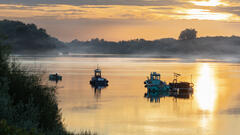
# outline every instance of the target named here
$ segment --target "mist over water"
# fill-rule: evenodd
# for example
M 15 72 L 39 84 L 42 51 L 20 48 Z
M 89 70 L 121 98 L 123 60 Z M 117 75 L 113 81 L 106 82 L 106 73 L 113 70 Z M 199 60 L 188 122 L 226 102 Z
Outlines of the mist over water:
M 240 64 L 233 60 L 235 62 L 212 59 L 198 59 L 192 60 L 176 58 L 139 58 L 97 57 L 20 57 L 19 60 L 23 65 L 46 70 L 46 75 L 42 77 L 46 83 L 58 87 L 57 93 L 65 124 L 69 130 L 76 131 L 87 129 L 94 131 L 100 134 L 109 135 L 113 134 L 116 135 L 124 134 L 128 135 L 151 134 L 182 135 L 190 135 L 194 134 L 203 135 L 224 135 L 228 134 L 233 135 L 238 135 L 238 131 L 240 123 L 240 91 L 239 87 L 240 71 Z M 153 101 L 143 96 L 147 91 L 143 83 L 151 72 L 157 72 L 161 74 L 161 79 L 167 82 L 172 82 L 174 72 L 182 74 L 178 81 L 191 81 L 191 74 L 194 85 L 194 93 L 188 98 L 163 97 Z M 101 67 L 103 76 L 109 80 L 109 86 L 101 90 L 95 90 L 88 84 L 98 63 Z M 63 81 L 58 83 L 48 81 L 48 73 L 57 73 L 63 76 Z

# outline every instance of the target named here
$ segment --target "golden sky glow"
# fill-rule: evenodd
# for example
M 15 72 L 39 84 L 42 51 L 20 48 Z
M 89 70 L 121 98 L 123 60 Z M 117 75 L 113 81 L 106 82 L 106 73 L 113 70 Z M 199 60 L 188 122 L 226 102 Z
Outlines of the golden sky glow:
M 182 16 L 182 18 L 187 19 L 191 19 L 206 20 L 219 20 L 221 21 L 226 20 L 224 21 L 233 20 L 231 21 L 235 20 L 232 18 L 233 16 L 232 14 L 226 13 L 216 13 L 209 11 L 211 10 L 205 9 L 185 9 L 181 11 L 178 12 L 181 13 L 187 14 L 184 16 Z
M 167 1 L 163 0 L 132 0 L 131 2 L 126 0 L 118 0 L 110 1 L 104 0 L 101 2 L 95 0 L 77 1 L 69 0 L 69 2 L 57 1 L 45 1 L 45 3 L 39 3 L 33 0 L 20 2 L 16 0 L 12 0 L 11 2 L 0 2 L 0 19 L 15 19 L 38 24 L 41 28 L 47 26 L 47 30 L 52 34 L 59 37 L 58 32 L 52 33 L 57 30 L 48 29 L 48 25 L 44 22 L 51 20 L 57 22 L 57 21 L 76 20 L 82 20 L 86 19 L 99 21 L 101 20 L 101 28 L 96 28 L 99 29 L 115 25 L 110 23 L 106 24 L 107 20 L 115 21 L 121 23 L 121 21 L 127 21 L 126 24 L 117 27 L 124 27 L 128 31 L 129 27 L 133 27 L 132 25 L 126 27 L 124 25 L 136 23 L 134 27 L 140 26 L 144 28 L 151 23 L 150 25 L 160 23 L 166 21 L 176 21 L 182 24 L 182 20 L 188 20 L 211 21 L 216 21 L 215 23 L 221 24 L 222 22 L 231 23 L 236 23 L 240 26 L 240 3 L 236 0 L 229 1 L 227 0 L 171 0 Z M 133 35 L 129 35 L 131 33 L 127 33 L 128 39 L 135 38 L 148 38 L 142 34 L 137 34 L 140 36 Z M 155 36 L 149 36 L 155 38 L 166 37 L 169 35 L 176 38 L 176 34 L 161 34 L 162 36 L 157 35 Z M 116 38 L 105 36 L 108 33 L 104 33 L 102 37 L 106 37 L 111 40 L 120 40 L 120 37 Z M 222 34 L 226 31 L 225 35 L 229 35 L 232 33 L 228 33 L 226 28 L 221 31 Z M 232 35 L 236 34 L 239 35 L 240 33 L 236 31 L 233 31 Z M 203 31 L 202 36 L 212 32 L 207 32 Z M 149 33 L 155 30 L 157 29 L 149 29 Z M 236 27 L 235 25 L 231 25 L 227 24 L 231 27 Z M 207 26 L 200 23 L 201 27 Z M 89 23 L 85 23 L 86 27 L 88 27 Z M 185 28 L 190 26 L 187 23 Z M 92 38 L 97 35 L 92 34 Z M 166 31 L 161 31 L 159 32 L 166 33 Z M 121 34 L 114 34 L 116 35 L 121 36 Z M 114 29 L 119 29 L 114 26 Z M 78 38 L 80 36 L 74 35 Z M 35 21 L 37 17 L 38 21 Z M 113 33 L 109 34 L 113 36 Z M 126 39 L 124 36 L 122 39 Z M 167 26 L 168 24 L 163 24 Z M 142 29 L 143 31 L 147 30 Z M 91 35 L 87 38 L 91 37 Z
M 30 17 L 54 17 L 58 19 L 79 19 L 83 18 L 94 19 L 139 19 L 150 20 L 183 19 L 188 19 L 209 20 L 236 21 L 240 21 L 240 17 L 237 16 L 231 13 L 223 12 L 216 12 L 209 9 L 193 8 L 185 8 L 166 6 L 137 6 L 115 5 L 83 5 L 79 6 L 69 5 L 49 5 L 43 4 L 35 6 L 18 5 L 14 5 L 0 4 L 0 17 L 15 17 L 19 18 Z M 209 2 L 209 6 L 213 6 L 211 2 Z M 197 2 L 196 5 L 200 4 L 202 2 Z
M 217 6 L 222 5 L 226 6 L 227 4 L 223 2 L 222 2 L 219 0 L 208 0 L 204 1 L 189 1 L 196 5 L 203 6 Z

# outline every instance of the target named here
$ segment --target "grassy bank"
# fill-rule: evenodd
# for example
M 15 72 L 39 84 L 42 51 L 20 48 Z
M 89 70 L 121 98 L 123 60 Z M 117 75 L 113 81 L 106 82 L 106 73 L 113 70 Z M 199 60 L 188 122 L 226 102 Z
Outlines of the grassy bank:
M 27 135 L 37 135 L 41 134 L 46 135 L 74 135 L 75 133 L 68 132 L 65 128 L 63 122 L 62 124 L 61 111 L 58 105 L 56 95 L 56 88 L 44 85 L 42 85 L 41 80 L 41 76 L 38 74 L 32 74 L 15 62 L 10 62 L 9 59 L 10 50 L 8 46 L 2 45 L 0 41 L 0 134 L 6 134 L 10 135 L 14 134 Z M 89 132 L 77 133 L 80 134 L 92 134 Z

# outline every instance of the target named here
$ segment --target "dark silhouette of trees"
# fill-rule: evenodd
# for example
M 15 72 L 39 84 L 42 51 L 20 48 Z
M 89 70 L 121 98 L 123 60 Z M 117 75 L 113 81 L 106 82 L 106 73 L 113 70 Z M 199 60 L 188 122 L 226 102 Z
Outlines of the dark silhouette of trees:
M 196 39 L 197 35 L 197 31 L 194 29 L 186 29 L 182 31 L 179 36 L 179 40 L 189 40 Z
M 45 29 L 41 28 L 39 28 L 34 24 L 25 24 L 19 21 L 2 20 L 1 22 L 0 20 L 0 34 L 5 35 L 7 36 L 7 40 L 5 42 L 11 45 L 12 49 L 12 52 L 16 53 L 27 52 L 35 54 L 38 53 L 49 51 L 56 49 L 58 47 L 56 46 L 61 47 L 62 44 L 63 46 L 63 43 L 47 34 Z
M 169 55 L 167 56 L 174 55 L 197 54 L 201 55 L 203 54 L 240 54 L 240 37 L 235 36 L 229 37 L 217 36 L 219 37 L 203 37 L 197 38 L 197 31 L 194 29 L 186 29 L 181 32 L 178 40 L 171 38 L 166 38 L 155 40 L 135 39 L 116 42 L 114 41 L 109 41 L 99 38 L 90 39 L 89 41 L 80 41 L 76 39 L 71 42 L 66 42 L 64 43 L 55 38 L 52 37 L 46 33 L 46 30 L 39 28 L 33 24 L 25 24 L 21 22 L 15 21 L 4 20 L 0 22 L 0 35 L 2 34 L 7 36 L 7 43 L 12 45 L 13 53 L 22 54 L 34 54 L 41 53 L 54 55 L 59 54 L 59 52 L 66 54 L 73 53 L 80 53 L 87 54 L 85 53 L 98 54 L 122 54 L 153 55 L 158 56 Z
M 64 125 L 61 118 L 61 111 L 58 105 L 56 94 L 56 87 L 51 87 L 47 85 L 43 85 L 41 76 L 37 70 L 33 75 L 29 70 L 22 67 L 17 63 L 9 60 L 10 51 L 8 45 L 4 44 L 2 39 L 0 35 L 0 135 L 10 135 L 14 134 L 19 135 L 41 135 L 39 134 L 48 135 L 75 135 L 75 133 L 69 132 L 65 129 Z M 79 135 L 89 135 L 94 134 L 87 131 L 79 133 Z

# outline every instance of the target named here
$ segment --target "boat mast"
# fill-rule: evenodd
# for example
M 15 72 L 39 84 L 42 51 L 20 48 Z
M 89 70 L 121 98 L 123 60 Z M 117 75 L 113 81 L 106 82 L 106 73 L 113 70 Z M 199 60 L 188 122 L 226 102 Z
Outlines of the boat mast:
M 180 75 L 181 77 L 181 74 L 175 73 L 174 72 L 174 76 L 173 83 L 177 83 L 177 79 Z

